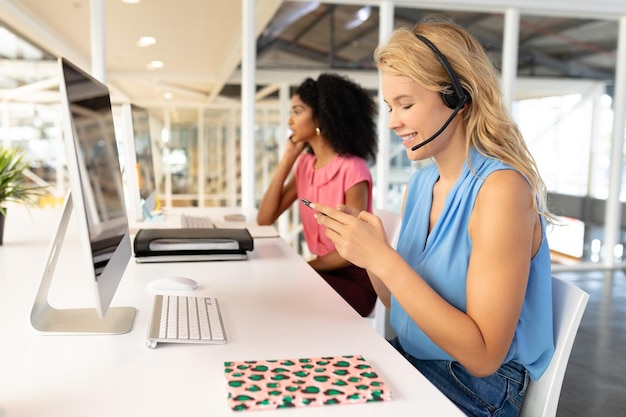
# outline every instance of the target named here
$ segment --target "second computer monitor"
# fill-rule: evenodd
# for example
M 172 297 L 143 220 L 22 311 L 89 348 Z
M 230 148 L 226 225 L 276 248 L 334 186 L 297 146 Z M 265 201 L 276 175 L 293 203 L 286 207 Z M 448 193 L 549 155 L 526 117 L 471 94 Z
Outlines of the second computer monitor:
M 134 104 L 123 104 L 122 113 L 126 143 L 126 168 L 128 179 L 130 204 L 136 221 L 140 221 L 151 218 L 158 207 L 157 186 L 157 180 L 154 162 L 152 142 L 150 128 L 150 119 L 148 110 Z

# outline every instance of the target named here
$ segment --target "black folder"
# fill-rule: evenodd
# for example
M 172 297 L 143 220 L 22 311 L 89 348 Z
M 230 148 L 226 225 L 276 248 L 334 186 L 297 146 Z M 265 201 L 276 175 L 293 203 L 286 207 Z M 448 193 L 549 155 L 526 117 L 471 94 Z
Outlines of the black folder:
M 248 230 L 244 228 L 233 229 L 225 228 L 197 228 L 183 229 L 140 229 L 134 239 L 134 251 L 136 261 L 140 263 L 147 262 L 173 262 L 196 261 L 236 260 L 247 259 L 247 252 L 254 250 L 254 241 Z

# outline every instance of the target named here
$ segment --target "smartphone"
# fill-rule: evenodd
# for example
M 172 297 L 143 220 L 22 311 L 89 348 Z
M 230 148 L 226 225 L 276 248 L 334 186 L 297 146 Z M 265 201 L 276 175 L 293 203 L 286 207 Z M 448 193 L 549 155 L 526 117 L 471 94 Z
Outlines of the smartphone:
M 311 208 L 311 203 L 310 201 L 303 198 L 301 198 L 302 203 L 308 207 Z M 327 215 L 325 213 L 317 212 L 319 213 L 325 216 Z
M 311 208 L 311 203 L 310 201 L 303 198 L 301 198 L 302 203 L 308 207 Z

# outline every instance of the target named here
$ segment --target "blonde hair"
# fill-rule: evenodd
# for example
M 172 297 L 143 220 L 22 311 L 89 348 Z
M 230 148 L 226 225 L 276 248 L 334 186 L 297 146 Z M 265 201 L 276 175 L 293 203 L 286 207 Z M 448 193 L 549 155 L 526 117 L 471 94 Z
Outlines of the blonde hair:
M 412 30 L 401 28 L 395 30 L 386 45 L 377 48 L 374 54 L 374 58 L 379 70 L 385 74 L 407 76 L 422 86 L 432 91 L 449 93 L 453 92 L 449 76 L 431 49 L 415 36 L 420 35 L 431 41 L 447 59 L 463 87 L 472 99 L 462 113 L 465 121 L 467 142 L 467 153 L 472 146 L 485 156 L 500 160 L 516 169 L 524 175 L 537 199 L 534 203 L 536 211 L 548 218 L 551 217 L 546 205 L 546 192 L 545 185 L 538 172 L 536 164 L 517 125 L 511 118 L 502 100 L 496 69 L 480 44 L 467 30 L 446 19 L 430 17 L 417 24 Z

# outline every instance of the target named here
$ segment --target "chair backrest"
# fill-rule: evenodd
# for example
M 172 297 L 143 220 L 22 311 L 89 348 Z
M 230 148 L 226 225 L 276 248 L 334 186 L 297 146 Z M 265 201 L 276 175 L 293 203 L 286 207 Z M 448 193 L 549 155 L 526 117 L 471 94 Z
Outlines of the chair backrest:
M 391 338 L 396 335 L 389 323 L 389 312 L 378 298 L 374 309 L 368 318 L 374 328 L 379 334 L 387 339 Z M 390 210 L 384 209 L 374 209 L 374 214 L 380 218 L 385 229 L 389 243 L 395 248 L 400 230 L 401 222 L 401 215 Z
M 372 213 L 380 218 L 382 222 L 390 244 L 395 247 L 399 233 L 402 219 L 400 214 L 390 210 L 386 209 L 381 209 L 375 208 Z
M 542 376 L 537 380 L 530 382 L 521 410 L 520 417 L 555 417 L 563 381 L 573 344 L 585 309 L 589 298 L 588 294 L 573 284 L 553 276 L 552 278 L 554 335 L 555 347 L 553 358 Z

